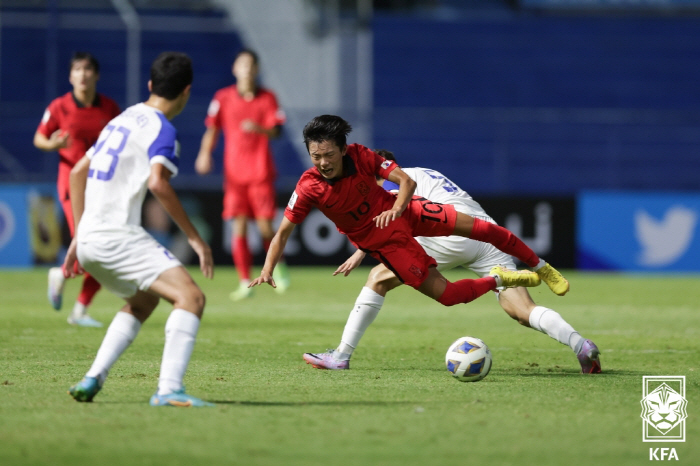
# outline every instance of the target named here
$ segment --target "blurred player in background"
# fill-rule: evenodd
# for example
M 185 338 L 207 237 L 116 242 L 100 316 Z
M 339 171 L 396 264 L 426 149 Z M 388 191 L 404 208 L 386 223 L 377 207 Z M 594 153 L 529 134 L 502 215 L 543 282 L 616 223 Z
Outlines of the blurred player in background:
M 269 90 L 258 86 L 258 58 L 256 53 L 246 49 L 238 53 L 234 61 L 232 71 L 237 83 L 216 92 L 210 104 L 205 122 L 207 128 L 203 136 L 195 167 L 198 174 L 209 174 L 213 167 L 212 153 L 220 132 L 224 134 L 224 199 L 223 220 L 233 220 L 233 231 L 231 241 L 233 261 L 239 276 L 239 288 L 230 294 L 230 298 L 235 301 L 250 297 L 253 290 L 249 288 L 252 258 L 247 239 L 248 219 L 255 219 L 261 234 L 264 248 L 268 249 L 274 233 L 272 223 L 276 213 L 276 196 L 274 186 L 276 171 L 269 142 L 280 135 L 285 116 L 274 94 Z M 284 292 L 289 284 L 288 270 L 283 262 L 276 271 L 277 291 Z
M 99 78 L 99 63 L 91 54 L 84 52 L 76 52 L 71 58 L 69 78 L 73 90 L 53 100 L 46 109 L 40 124 L 34 136 L 34 146 L 43 151 L 58 151 L 60 157 L 57 184 L 59 198 L 72 238 L 75 232 L 70 200 L 69 177 L 72 168 L 95 142 L 106 124 L 120 113 L 118 105 L 111 99 L 102 94 L 97 93 L 96 89 Z M 87 315 L 87 309 L 101 285 L 91 275 L 85 274 L 81 290 L 72 312 L 68 317 L 68 323 L 75 325 L 101 328 L 102 324 Z M 61 310 L 63 289 L 65 284 L 63 271 L 58 267 L 49 268 L 48 281 L 48 298 L 55 310 Z
M 487 221 L 458 212 L 453 206 L 439 204 L 424 198 L 412 197 L 417 184 L 393 162 L 385 159 L 363 146 L 345 142 L 352 127 L 339 116 L 323 115 L 315 118 L 304 127 L 304 140 L 314 166 L 303 173 L 285 211 L 285 216 L 272 242 L 260 276 L 251 282 L 251 286 L 267 283 L 274 287 L 273 270 L 293 229 L 304 220 L 314 206 L 334 222 L 340 232 L 346 234 L 353 244 L 381 262 L 403 282 L 446 306 L 469 302 L 500 286 L 537 286 L 543 279 L 556 294 L 563 295 L 569 290 L 569 284 L 555 269 L 541 259 L 517 237 L 507 230 Z M 446 280 L 436 268 L 437 262 L 425 252 L 413 236 L 448 236 L 452 234 L 490 243 L 521 260 L 536 271 L 516 271 L 497 266 L 491 269 L 488 276 L 477 279 L 464 279 L 453 283 Z M 393 195 L 376 184 L 377 176 L 399 185 L 398 195 Z
M 184 109 L 189 98 L 193 76 L 191 60 L 186 54 L 164 51 L 151 65 L 149 86 L 150 95 L 147 101 L 130 107 L 107 125 L 97 142 L 75 166 L 70 176 L 73 210 L 78 228 L 64 261 L 64 270 L 73 275 L 76 260 L 104 286 L 126 301 L 126 305 L 117 313 L 109 327 L 93 363 L 83 380 L 68 390 L 76 401 L 89 402 L 100 391 L 112 366 L 136 337 L 143 323 L 152 313 L 162 297 L 174 306 L 165 326 L 165 343 L 157 391 L 150 399 L 151 406 L 171 406 L 180 407 L 212 405 L 185 393 L 183 378 L 193 350 L 205 303 L 205 296 L 179 261 L 141 227 L 141 208 L 148 188 L 187 237 L 189 243 L 198 256 L 203 274 L 208 278 L 213 278 L 213 263 L 211 251 L 191 222 L 170 183 L 170 178 L 178 173 L 179 147 L 176 130 L 170 121 Z
M 584 338 L 554 310 L 535 304 L 526 288 L 515 287 L 496 290 L 499 303 L 509 316 L 518 321 L 521 325 L 539 330 L 572 349 L 577 356 L 583 373 L 600 373 L 599 349 L 592 341 Z M 303 357 L 308 363 L 319 369 L 349 369 L 349 360 L 368 326 L 373 322 L 382 307 L 387 292 L 402 284 L 384 264 L 372 268 L 365 286 L 360 293 L 350 314 L 338 347 L 325 353 L 306 353 Z M 493 245 L 457 236 L 443 237 L 417 237 L 416 239 L 429 255 L 437 261 L 437 269 L 442 271 L 461 266 L 483 277 L 488 276 L 492 267 L 499 266 L 516 269 L 512 257 L 498 250 Z M 443 204 L 453 204 L 458 211 L 491 223 L 496 223 L 470 195 L 442 174 L 434 170 L 422 168 L 403 168 L 404 172 L 417 183 L 415 195 Z M 335 271 L 334 275 L 341 274 L 347 275 L 362 262 L 366 254 L 360 249 Z M 389 191 L 397 191 L 398 185 L 378 177 L 378 182 Z M 377 150 L 378 154 L 388 160 L 396 161 L 392 152 Z

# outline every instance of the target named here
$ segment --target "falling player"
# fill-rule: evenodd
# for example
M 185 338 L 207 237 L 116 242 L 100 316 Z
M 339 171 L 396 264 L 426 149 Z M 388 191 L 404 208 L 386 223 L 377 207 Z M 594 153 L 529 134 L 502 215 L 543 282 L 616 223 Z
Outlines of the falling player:
M 526 288 L 514 287 L 497 290 L 498 302 L 508 315 L 523 325 L 540 331 L 572 349 L 577 356 L 583 373 L 600 373 L 599 349 L 591 340 L 585 339 L 553 309 L 535 304 Z M 365 286 L 360 293 L 349 316 L 338 347 L 325 353 L 306 353 L 303 357 L 308 363 L 319 369 L 349 369 L 349 360 L 366 330 L 376 318 L 383 304 L 387 292 L 402 284 L 387 267 L 381 264 L 372 269 Z M 420 237 L 416 238 L 427 253 L 437 261 L 437 270 L 447 270 L 461 266 L 481 276 L 487 276 L 492 267 L 499 265 L 514 269 L 515 265 L 512 258 L 497 249 L 492 245 L 457 236 L 443 237 Z M 457 210 L 471 216 L 496 223 L 470 195 L 441 173 L 434 170 L 422 168 L 403 168 L 402 170 L 416 182 L 415 195 L 441 203 L 454 205 Z M 362 262 L 365 253 L 359 250 L 335 271 L 334 275 L 341 274 L 347 275 Z M 386 189 L 393 191 L 399 187 L 380 178 L 378 182 Z M 376 152 L 386 159 L 396 161 L 392 152 L 380 150 Z
M 517 237 L 507 230 L 491 223 L 456 211 L 453 206 L 437 204 L 426 199 L 412 197 L 416 183 L 392 161 L 388 161 L 363 146 L 346 142 L 351 126 L 339 116 L 323 115 L 315 118 L 304 127 L 304 140 L 314 166 L 302 175 L 285 211 L 285 216 L 272 242 L 260 276 L 251 282 L 251 286 L 267 283 L 274 287 L 273 270 L 295 225 L 302 222 L 312 207 L 317 207 L 357 246 L 383 263 L 402 282 L 447 306 L 469 302 L 500 286 L 537 286 L 542 278 L 554 292 L 561 295 L 568 291 L 570 285 L 555 269 L 541 259 Z M 437 262 L 427 254 L 413 236 L 448 236 L 453 234 L 491 243 L 501 250 L 518 258 L 536 271 L 516 271 L 498 267 L 491 268 L 489 276 L 477 279 L 464 279 L 453 283 L 445 279 L 436 268 Z M 377 185 L 376 176 L 392 181 L 400 187 L 396 197 Z

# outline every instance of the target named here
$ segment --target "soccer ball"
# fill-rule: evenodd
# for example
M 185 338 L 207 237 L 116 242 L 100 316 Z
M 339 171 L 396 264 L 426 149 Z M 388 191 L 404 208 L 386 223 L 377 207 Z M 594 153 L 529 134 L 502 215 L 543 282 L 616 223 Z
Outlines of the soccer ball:
M 481 340 L 477 338 L 468 336 L 464 336 L 456 340 L 449 348 L 446 354 L 446 365 L 449 372 L 458 380 L 464 382 L 475 382 L 483 379 L 489 373 L 492 363 L 492 358 L 491 353 L 487 345 Z

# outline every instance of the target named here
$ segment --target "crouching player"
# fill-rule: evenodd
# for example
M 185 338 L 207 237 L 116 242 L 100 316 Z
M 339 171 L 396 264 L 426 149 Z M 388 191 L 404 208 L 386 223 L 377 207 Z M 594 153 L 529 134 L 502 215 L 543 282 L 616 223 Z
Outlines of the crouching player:
M 151 93 L 147 101 L 130 107 L 106 126 L 96 143 L 71 171 L 71 195 L 77 233 L 69 248 L 63 270 L 72 274 L 75 260 L 105 287 L 126 301 L 126 305 L 118 312 L 109 327 L 92 365 L 83 379 L 68 391 L 79 402 L 91 402 L 103 385 L 111 367 L 137 336 L 143 322 L 152 314 L 161 297 L 174 306 L 165 326 L 165 343 L 157 391 L 150 399 L 151 406 L 208 406 L 212 404 L 184 393 L 183 378 L 193 350 L 205 303 L 205 296 L 179 261 L 140 226 L 141 207 L 148 187 L 186 235 L 190 244 L 199 257 L 201 271 L 208 279 L 213 277 L 213 263 L 211 251 L 190 221 L 169 181 L 178 171 L 179 145 L 175 128 L 169 121 L 183 110 L 189 98 L 193 74 L 191 60 L 186 54 L 165 51 L 152 64 L 148 86 Z

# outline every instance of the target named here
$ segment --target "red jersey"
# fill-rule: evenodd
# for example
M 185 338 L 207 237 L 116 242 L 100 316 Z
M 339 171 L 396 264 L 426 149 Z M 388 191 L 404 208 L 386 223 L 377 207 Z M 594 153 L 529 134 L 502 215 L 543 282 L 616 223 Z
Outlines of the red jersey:
M 270 91 L 260 87 L 251 101 L 245 99 L 238 93 L 236 85 L 231 85 L 216 92 L 210 104 L 205 122 L 206 126 L 222 130 L 224 137 L 224 175 L 228 182 L 243 184 L 275 180 L 276 172 L 268 137 L 262 134 L 245 132 L 241 129 L 242 121 L 248 119 L 267 129 L 284 124 L 286 120 L 284 112 L 278 105 L 275 95 Z
M 345 234 L 356 244 L 360 246 L 371 235 L 375 228 L 373 218 L 382 212 L 388 210 L 394 205 L 396 197 L 377 185 L 375 175 L 387 179 L 390 173 L 398 166 L 395 162 L 386 160 L 366 147 L 356 144 L 350 144 L 343 159 L 343 175 L 340 179 L 327 180 L 313 167 L 304 172 L 298 183 L 285 211 L 286 218 L 296 224 L 302 223 L 312 207 L 316 207 L 334 223 L 340 232 Z
M 67 131 L 70 135 L 70 143 L 69 147 L 59 149 L 59 185 L 64 177 L 67 186 L 70 169 L 84 156 L 86 152 L 96 141 L 101 131 L 111 119 L 120 114 L 120 109 L 116 102 L 101 94 L 96 94 L 92 107 L 84 107 L 74 96 L 72 92 L 68 92 L 52 101 L 47 108 L 39 125 L 37 131 L 48 138 L 57 130 Z

